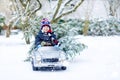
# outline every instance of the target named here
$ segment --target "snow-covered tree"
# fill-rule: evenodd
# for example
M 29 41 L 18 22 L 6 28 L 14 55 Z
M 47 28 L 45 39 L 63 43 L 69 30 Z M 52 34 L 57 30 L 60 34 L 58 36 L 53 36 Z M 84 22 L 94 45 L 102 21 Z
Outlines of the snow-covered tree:
M 51 19 L 51 23 L 55 23 L 59 20 L 65 16 L 70 14 L 76 11 L 79 6 L 85 1 L 83 0 L 78 1 L 76 0 L 59 0 L 55 1 L 55 2 L 54 4 L 52 0 L 11 0 L 11 11 L 13 11 L 12 14 L 16 16 L 13 17 L 13 19 L 11 19 L 9 27 L 11 27 L 15 25 L 18 25 L 22 30 L 23 31 L 26 43 L 28 44 L 30 43 L 30 39 L 31 35 L 35 35 L 37 32 L 38 26 L 40 25 L 36 26 L 40 21 L 41 18 L 38 19 L 39 16 L 37 16 L 37 13 L 41 11 L 42 7 L 45 6 L 46 3 L 50 4 L 48 5 L 52 5 L 51 8 L 51 13 L 50 11 L 47 15 L 51 16 L 50 21 Z M 37 23 L 32 20 L 37 20 L 35 19 L 39 20 L 37 21 L 39 22 Z M 44 17 L 44 14 L 41 14 L 43 15 L 39 17 L 42 17 Z M 45 3 L 43 2 L 47 2 Z M 35 23 L 36 23 L 35 25 L 34 23 Z M 33 28 L 34 27 L 36 28 Z
M 3 26 L 5 23 L 5 16 L 0 13 L 0 35 L 1 33 L 2 28 L 3 30 Z
M 60 39 L 62 37 L 69 36 L 73 36 L 78 35 L 84 33 L 82 32 L 83 28 L 84 24 L 83 26 L 84 22 L 85 21 L 76 19 L 62 20 L 62 19 L 58 21 L 58 23 L 52 25 L 52 27 L 54 31 L 57 35 L 57 38 Z
M 85 24 L 83 29 L 83 33 L 84 35 L 88 35 L 89 23 L 90 25 L 89 19 L 91 15 L 94 5 L 95 0 L 87 0 L 86 3 L 85 12 L 86 10 L 85 19 Z
M 80 42 L 76 40 L 78 39 L 75 39 L 75 36 L 78 35 L 83 34 L 82 29 L 83 31 L 83 27 L 84 21 L 82 20 L 75 19 L 63 20 L 62 19 L 58 21 L 58 23 L 52 25 L 53 27 L 54 32 L 57 34 L 57 39 L 58 37 L 60 45 L 60 49 L 62 49 L 66 54 L 69 60 L 70 59 L 71 59 L 78 55 L 80 55 L 80 52 L 86 48 L 86 45 L 85 45 Z
M 120 35 L 120 23 L 117 19 L 116 21 L 116 18 L 112 17 L 106 20 L 95 19 L 90 21 L 89 29 L 88 34 L 88 35 L 101 36 L 105 36 L 116 35 Z
M 58 0 L 58 2 L 55 10 L 51 21 L 52 23 L 55 22 L 56 22 L 63 17 L 72 13 L 76 11 L 77 9 L 85 0 L 78 0 L 80 1 L 76 0 Z
M 40 0 L 11 0 L 12 5 L 11 3 L 10 7 L 12 11 L 13 17 L 10 22 L 9 27 L 10 27 L 9 30 L 12 26 L 13 28 L 16 24 L 20 29 L 21 27 L 22 32 L 23 30 L 25 40 L 27 44 L 30 44 L 30 38 L 34 33 L 35 35 L 34 29 L 31 29 L 34 27 L 30 25 L 33 25 L 33 22 L 32 21 L 36 19 L 36 12 L 41 9 L 42 5 L 41 6 Z
M 106 10 L 108 14 L 108 16 L 113 16 L 117 19 L 120 19 L 120 0 L 106 0 L 102 1 L 104 2 L 106 9 Z
M 66 54 L 66 55 L 68 58 L 70 60 L 79 55 L 80 55 L 81 51 L 83 51 L 87 46 L 83 44 L 72 36 L 66 36 L 64 37 L 59 40 L 61 44 L 60 47 L 60 49 L 64 51 Z
M 4 23 L 5 19 L 5 16 L 0 13 L 0 23 Z

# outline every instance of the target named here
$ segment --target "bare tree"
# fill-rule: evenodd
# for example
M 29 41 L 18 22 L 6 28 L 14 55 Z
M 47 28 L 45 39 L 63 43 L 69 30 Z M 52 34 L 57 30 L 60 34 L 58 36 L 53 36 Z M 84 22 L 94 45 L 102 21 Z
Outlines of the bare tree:
M 104 0 L 104 4 L 106 8 L 106 10 L 108 14 L 108 16 L 114 16 L 115 18 L 119 18 L 118 17 L 120 14 L 120 0 Z
M 94 6 L 95 0 L 87 0 L 86 2 L 86 6 L 85 9 L 86 7 L 85 11 L 86 9 L 85 20 L 85 25 L 83 29 L 83 34 L 86 35 L 87 35 L 89 27 L 89 19 L 90 17 Z
M 15 26 L 18 22 L 19 21 L 23 22 L 23 23 L 21 27 L 23 32 L 28 31 L 28 30 L 30 26 L 29 27 L 29 22 L 28 22 L 30 18 L 35 16 L 36 12 L 41 9 L 42 5 L 40 2 L 40 0 L 11 0 L 12 3 L 12 7 L 11 5 L 13 12 L 14 16 L 15 15 L 11 20 L 9 23 L 7 30 L 7 35 L 5 36 L 9 37 L 10 33 L 10 29 Z M 30 39 L 29 38 L 25 38 L 27 44 L 31 43 L 30 42 Z
M 29 25 L 32 23 L 29 23 L 29 19 L 31 19 L 31 18 L 36 16 L 36 12 L 39 11 L 40 11 L 41 8 L 45 5 L 44 0 L 11 0 L 14 13 L 16 16 L 12 19 L 10 23 L 10 27 L 14 26 L 17 22 L 21 21 L 21 25 L 22 23 L 21 27 L 24 34 L 25 35 L 29 35 L 31 33 L 27 32 L 29 31 L 31 26 Z M 54 9 L 54 12 L 52 9 L 52 16 L 51 23 L 55 23 L 60 19 L 65 16 L 70 14 L 76 11 L 78 8 L 85 0 L 57 0 L 56 2 L 58 3 L 51 6 L 57 5 L 56 6 Z M 25 39 L 27 44 L 31 43 L 30 42 L 30 40 L 29 36 L 27 36 Z M 45 1 L 50 3 L 48 4 L 52 4 L 51 1 L 51 0 L 45 0 Z M 9 30 L 11 29 L 9 28 L 8 28 Z
M 59 19 L 63 17 L 72 13 L 76 11 L 77 9 L 85 0 L 83 0 L 75 1 L 77 2 L 72 4 L 70 2 L 74 1 L 72 0 L 68 0 L 63 2 L 63 0 L 58 0 L 58 2 L 55 12 L 51 21 L 51 23 L 57 22 Z M 64 9 L 65 8 L 66 8 L 67 4 L 68 6 L 70 3 L 70 7 L 71 6 L 73 7 L 69 10 L 65 12 L 65 11 L 64 12 L 59 10 L 64 10 Z M 63 6 L 64 6 L 64 8 L 62 9 L 59 9 Z M 59 12 L 62 12 L 60 15 Z M 62 4 L 63 4 L 64 5 L 62 5 Z M 59 14 L 59 15 L 58 16 L 58 14 Z

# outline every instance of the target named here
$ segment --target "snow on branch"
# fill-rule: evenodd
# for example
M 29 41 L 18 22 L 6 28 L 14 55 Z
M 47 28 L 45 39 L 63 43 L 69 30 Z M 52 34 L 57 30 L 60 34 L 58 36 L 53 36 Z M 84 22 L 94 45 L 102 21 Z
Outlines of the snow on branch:
M 39 6 L 38 8 L 31 13 L 32 14 L 36 13 L 37 11 L 41 9 L 42 5 L 39 0 L 35 0 L 38 2 Z
M 56 16 L 59 11 L 60 7 L 62 3 L 62 0 L 59 0 L 57 6 L 56 10 L 53 16 L 53 18 L 54 20 Z
M 67 5 L 68 4 L 73 0 L 68 0 L 65 4 L 66 7 Z
M 83 0 L 81 0 L 73 9 L 69 11 L 62 14 L 56 18 L 54 17 L 51 22 L 53 22 L 57 21 L 62 17 L 67 15 L 76 11 L 79 6 L 85 1 Z M 58 4 L 60 5 L 58 6 L 60 9 L 60 6 L 62 2 Z M 57 13 L 59 9 L 56 11 Z M 63 0 L 58 0 L 61 1 Z M 56 13 L 55 16 L 57 15 Z
M 27 0 L 26 3 L 22 0 L 19 0 L 23 7 L 26 7 L 28 2 L 30 2 L 30 0 Z

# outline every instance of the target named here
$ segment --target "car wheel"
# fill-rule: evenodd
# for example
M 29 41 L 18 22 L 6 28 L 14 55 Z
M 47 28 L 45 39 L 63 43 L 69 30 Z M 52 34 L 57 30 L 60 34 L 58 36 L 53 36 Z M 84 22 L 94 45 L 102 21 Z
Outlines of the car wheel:
M 32 59 L 32 63 L 31 61 L 32 65 L 32 67 L 33 71 L 37 71 L 38 69 L 39 68 L 34 66 L 34 61 Z
M 67 69 L 66 66 L 62 66 L 61 68 L 62 70 L 66 70 Z
M 38 67 L 34 67 L 33 65 L 32 69 L 33 67 L 33 71 L 38 71 Z

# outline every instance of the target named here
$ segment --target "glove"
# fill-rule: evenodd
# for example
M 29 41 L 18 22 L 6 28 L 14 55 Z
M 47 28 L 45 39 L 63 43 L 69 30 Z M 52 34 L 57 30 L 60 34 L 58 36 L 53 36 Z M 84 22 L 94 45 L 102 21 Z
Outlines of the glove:
M 43 46 L 47 43 L 43 41 L 42 41 L 41 44 L 41 46 Z
M 58 43 L 58 41 L 57 40 L 53 40 L 55 45 L 59 44 Z

